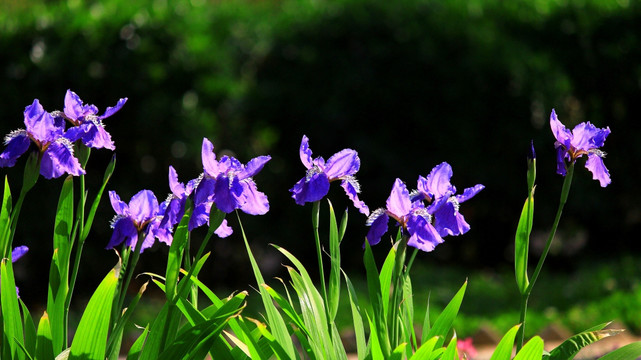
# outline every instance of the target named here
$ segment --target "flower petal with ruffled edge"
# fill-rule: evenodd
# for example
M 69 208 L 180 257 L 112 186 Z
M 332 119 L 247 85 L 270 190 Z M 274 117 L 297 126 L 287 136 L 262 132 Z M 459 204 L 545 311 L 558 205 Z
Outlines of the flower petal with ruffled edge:
M 40 142 L 38 145 L 40 147 L 46 143 L 50 143 L 55 141 L 63 135 L 65 129 L 58 123 L 56 123 L 55 119 L 46 111 L 44 109 L 36 98 L 33 103 L 25 108 L 24 115 L 24 121 L 27 131 L 31 137 Z
M 397 178 L 396 179 L 389 197 L 386 203 L 387 211 L 396 218 L 397 221 L 400 221 L 410 212 L 412 204 L 410 198 L 409 193 L 405 184 L 403 181 Z
M 348 149 L 344 149 L 333 155 L 326 161 L 324 172 L 330 180 L 341 179 L 347 176 L 353 175 L 360 169 L 360 160 L 355 150 Z
M 585 166 L 593 175 L 593 179 L 599 181 L 601 187 L 605 187 L 612 182 L 611 181 L 609 171 L 605 166 L 602 158 L 597 154 L 589 154 Z
M 266 214 L 269 210 L 269 204 L 267 196 L 263 193 L 258 190 L 255 182 L 250 179 L 246 179 L 240 182 L 243 189 L 242 193 L 244 197 L 244 201 L 240 208 L 243 212 L 252 215 L 261 215 Z
M 362 201 L 358 197 L 358 193 L 360 192 L 360 188 L 354 177 L 349 177 L 341 182 L 341 186 L 344 190 L 349 199 L 353 202 L 354 206 L 358 209 L 360 213 L 364 214 L 365 216 L 369 216 L 370 211 L 367 205 Z
M 59 177 L 65 173 L 76 176 L 83 175 L 87 172 L 82 168 L 77 158 L 73 157 L 73 149 L 71 144 L 66 138 L 60 138 L 49 145 L 42 156 L 40 170 L 40 174 L 47 179 L 55 178 Z
M 410 235 L 407 245 L 411 246 L 423 251 L 428 252 L 432 251 L 437 245 L 443 242 L 443 240 L 436 230 L 424 217 L 414 215 L 409 217 L 407 224 L 407 231 Z
M 0 167 L 13 167 L 15 164 L 18 158 L 28 150 L 31 143 L 26 130 L 17 130 L 12 132 L 5 137 L 5 143 L 6 147 L 4 151 L 0 154 Z
M 380 208 L 371 213 L 367 220 L 366 225 L 370 226 L 367 236 L 367 240 L 371 246 L 375 245 L 379 243 L 383 235 L 387 232 L 388 228 L 389 216 L 385 213 L 385 209 Z
M 304 178 L 300 180 L 289 190 L 298 205 L 303 205 L 307 202 L 313 202 L 322 199 L 329 191 L 330 184 L 327 176 L 323 173 L 314 173 L 308 178 Z

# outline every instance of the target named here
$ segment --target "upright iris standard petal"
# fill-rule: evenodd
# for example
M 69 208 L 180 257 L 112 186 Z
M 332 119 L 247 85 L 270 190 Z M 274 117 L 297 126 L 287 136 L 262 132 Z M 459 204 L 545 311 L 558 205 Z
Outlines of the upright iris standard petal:
M 19 246 L 13 249 L 11 254 L 12 258 L 12 262 L 16 262 L 18 260 L 23 256 L 29 251 L 29 248 L 27 246 L 21 245 L 23 246 Z
M 314 202 L 319 200 L 326 196 L 329 191 L 329 185 L 331 181 L 341 180 L 341 185 L 356 208 L 362 213 L 367 216 L 369 215 L 369 209 L 365 203 L 359 199 L 357 195 L 360 191 L 360 187 L 354 176 L 360 167 L 360 160 L 356 151 L 349 149 L 342 150 L 332 156 L 325 162 L 323 158 L 319 157 L 312 159 L 312 151 L 309 146 L 309 138 L 303 135 L 299 151 L 301 161 L 307 170 L 305 177 L 300 180 L 289 190 L 292 194 L 292 197 L 298 205 L 303 205 L 308 202 Z
M 550 118 L 550 127 L 556 139 L 555 146 L 557 153 L 557 173 L 564 176 L 567 174 L 567 164 L 573 164 L 579 158 L 585 155 L 588 159 L 585 166 L 593 175 L 593 179 L 598 180 L 603 188 L 611 183 L 610 175 L 602 160 L 606 154 L 600 149 L 603 145 L 610 132 L 609 127 L 605 128 L 598 128 L 589 122 L 584 122 L 576 125 L 571 132 L 560 122 L 554 109 L 553 108 Z
M 394 184 L 390 195 L 386 203 L 388 213 L 395 217 L 397 221 L 405 216 L 410 212 L 412 204 L 410 200 L 409 192 L 404 182 L 397 178 Z

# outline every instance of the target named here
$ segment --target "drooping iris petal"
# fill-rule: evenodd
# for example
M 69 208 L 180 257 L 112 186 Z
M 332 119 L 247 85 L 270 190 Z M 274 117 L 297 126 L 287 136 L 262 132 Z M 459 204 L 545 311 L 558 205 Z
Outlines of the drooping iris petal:
M 398 218 L 401 218 L 410 212 L 411 206 L 412 205 L 410 200 L 409 193 L 405 184 L 403 181 L 397 178 L 394 184 L 390 195 L 387 201 L 387 209 L 390 213 Z
M 49 145 L 42 155 L 40 171 L 41 175 L 47 179 L 56 178 L 66 173 L 76 176 L 85 174 L 85 170 L 81 166 L 77 158 L 73 157 L 73 149 L 70 142 L 64 138 L 60 138 Z
M 449 235 L 456 236 L 466 233 L 470 228 L 469 224 L 465 220 L 463 216 L 459 212 L 453 201 L 446 201 L 437 207 L 433 214 L 434 220 L 434 227 L 438 232 L 440 236 L 445 236 Z
M 257 190 L 255 182 L 249 179 L 240 182 L 243 189 L 242 193 L 245 197 L 244 202 L 241 206 L 240 209 L 244 212 L 251 215 L 261 215 L 266 214 L 269 210 L 269 204 L 267 196 L 263 193 Z
M 355 174 L 360 169 L 360 160 L 355 150 L 348 149 L 344 149 L 330 157 L 325 164 L 325 173 L 330 180 L 338 179 Z
M 138 232 L 136 227 L 132 219 L 128 217 L 119 217 L 112 223 L 113 231 L 112 235 L 106 249 L 111 249 L 125 242 L 126 246 L 131 246 L 131 244 L 136 242 L 138 237 Z
M 367 205 L 362 201 L 358 197 L 359 189 L 358 185 L 353 178 L 342 180 L 341 185 L 349 199 L 353 202 L 354 205 L 360 212 L 366 216 L 369 216 L 370 211 Z
M 227 221 L 228 220 L 224 219 L 220 226 L 214 232 L 218 237 L 223 238 L 230 236 L 233 232 L 232 228 L 228 226 Z
M 443 240 L 434 227 L 422 216 L 410 216 L 407 223 L 407 230 L 410 235 L 407 245 L 411 246 L 423 251 L 428 252 L 432 251 L 439 244 L 443 242 Z
M 556 149 L 556 165 L 557 163 L 556 170 L 557 174 L 564 176 L 568 173 L 567 172 L 565 160 L 567 152 L 562 146 L 558 146 Z
M 593 179 L 599 181 L 601 187 L 605 187 L 612 182 L 611 181 L 609 171 L 605 166 L 602 158 L 597 154 L 589 154 L 585 166 L 593 175 Z
M 5 139 L 5 143 L 6 147 L 4 151 L 0 154 L 0 167 L 10 167 L 14 166 L 18 158 L 27 151 L 31 143 L 31 141 L 28 137 L 26 130 L 18 130 L 9 134 Z
M 78 126 L 70 128 L 65 134 L 66 138 L 73 142 L 80 140 L 88 147 L 97 149 L 104 148 L 111 150 L 115 150 L 115 146 L 109 133 L 105 129 L 103 124 L 97 118 L 92 120 L 89 120 Z
M 378 209 L 372 213 L 368 219 L 368 224 L 370 228 L 367 235 L 367 239 L 370 245 L 375 245 L 379 243 L 383 235 L 387 232 L 388 228 L 389 216 L 385 213 L 384 209 Z
M 230 213 L 241 206 L 241 202 L 240 200 L 244 189 L 237 178 L 228 179 L 223 176 L 219 176 L 214 187 L 214 203 L 216 204 L 217 208 L 226 213 Z
M 298 181 L 290 191 L 294 194 L 292 196 L 298 205 L 303 205 L 307 202 L 313 202 L 322 199 L 329 191 L 329 180 L 324 173 L 314 173 L 307 179 L 306 177 Z

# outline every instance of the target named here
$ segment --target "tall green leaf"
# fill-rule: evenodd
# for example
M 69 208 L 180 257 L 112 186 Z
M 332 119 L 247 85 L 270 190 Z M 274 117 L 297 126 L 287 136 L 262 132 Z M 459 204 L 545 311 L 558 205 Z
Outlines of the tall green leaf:
M 529 285 L 527 270 L 528 263 L 529 243 L 530 234 L 532 229 L 533 215 L 534 201 L 533 196 L 529 196 L 526 200 L 521 213 L 515 237 L 515 273 L 517 285 L 521 294 L 525 294 L 526 290 Z
M 443 345 L 445 338 L 449 332 L 460 308 L 465 292 L 467 284 L 467 280 L 465 282 L 446 307 L 437 318 L 429 332 L 427 338 L 431 338 L 438 335 L 440 338 L 436 346 L 439 347 Z
M 24 346 L 27 353 L 31 354 L 35 354 L 36 344 L 36 340 L 37 338 L 35 325 L 32 317 L 27 307 L 21 299 L 18 299 L 22 310 L 23 323 L 24 335 Z
M 11 253 L 11 244 L 9 244 L 11 223 L 10 215 L 12 211 L 12 198 L 9 184 L 7 175 L 5 177 L 4 188 L 2 200 L 2 206 L 0 210 L 0 257 L 2 258 L 9 257 Z
M 357 351 L 358 359 L 364 359 L 366 354 L 366 345 L 364 325 L 361 313 L 361 311 L 356 294 L 355 290 L 352 283 L 345 272 L 344 276 L 347 287 L 349 298 L 352 315 L 353 325 L 354 330 L 355 334 Z
M 282 317 L 274 305 L 270 295 L 261 285 L 265 283 L 261 272 L 251 250 L 239 216 L 237 216 L 240 226 L 243 239 L 246 249 L 259 290 L 263 304 L 265 308 L 267 319 L 271 332 L 279 343 L 282 345 L 285 351 L 291 359 L 296 358 L 296 351 L 288 330 L 286 325 Z
M 540 337 L 536 336 L 527 342 L 514 358 L 513 360 L 538 360 L 542 359 L 543 352 L 544 348 L 544 342 Z
M 443 354 L 441 357 L 441 360 L 458 360 L 459 358 L 457 346 L 457 339 L 456 334 L 455 334 L 448 345 Z
M 492 355 L 490 360 L 510 360 L 514 346 L 514 342 L 520 325 L 516 325 L 509 330 L 503 337 L 500 341 Z
M 2 312 L 2 326 L 3 330 L 2 351 L 2 358 L 13 359 L 24 359 L 25 355 L 20 349 L 24 344 L 22 323 L 16 290 L 12 264 L 6 257 L 0 261 L 0 308 Z
M 328 300 L 329 304 L 327 304 L 328 320 L 333 323 L 337 313 L 338 309 L 340 293 L 340 242 L 338 226 L 334 210 L 330 201 L 328 199 L 329 209 L 329 220 L 330 224 L 329 237 L 330 252 L 331 264 L 328 288 Z
M 46 311 L 45 311 L 39 321 L 37 330 L 36 353 L 36 358 L 44 360 L 49 359 L 53 359 L 54 355 L 51 330 L 49 317 Z
M 70 348 L 70 357 L 74 358 L 90 360 L 104 360 L 105 358 L 111 310 L 120 273 L 121 264 L 119 260 L 117 265 L 112 269 L 102 281 L 90 299 L 82 316 Z
M 423 343 L 414 354 L 410 359 L 413 360 L 427 360 L 431 359 L 431 356 L 435 346 L 438 340 L 439 340 L 438 337 L 434 337 Z
M 383 305 L 383 298 L 381 292 L 381 284 L 372 251 L 368 241 L 365 241 L 365 245 L 364 262 L 366 270 L 366 275 L 369 295 L 373 310 L 373 321 L 374 327 L 370 327 L 372 333 L 376 334 L 376 339 L 378 340 L 381 351 L 384 358 L 388 358 L 391 353 L 391 348 L 387 326 L 387 315 Z M 370 340 L 372 335 L 371 333 Z
M 166 271 L 166 296 L 168 300 L 172 300 L 176 292 L 179 273 L 184 252 L 189 236 L 188 225 L 191 212 L 191 203 L 189 200 L 185 206 L 186 208 L 185 213 L 174 233 L 173 240 L 169 250 Z

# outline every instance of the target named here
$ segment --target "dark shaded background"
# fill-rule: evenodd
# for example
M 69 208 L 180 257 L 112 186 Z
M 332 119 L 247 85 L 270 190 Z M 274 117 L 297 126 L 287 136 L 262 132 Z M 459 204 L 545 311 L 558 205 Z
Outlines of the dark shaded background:
M 328 157 L 347 146 L 360 152 L 362 197 L 372 209 L 383 205 L 397 176 L 413 187 L 417 178 L 444 160 L 454 166 L 453 182 L 460 190 L 481 182 L 487 188 L 461 208 L 473 230 L 463 237 L 449 238 L 432 253 L 419 255 L 419 260 L 473 268 L 511 267 L 513 233 L 525 195 L 525 157 L 531 138 L 537 150 L 539 170 L 533 248 L 539 252 L 555 213 L 562 178 L 555 174 L 553 139 L 547 120 L 553 107 L 568 128 L 584 120 L 613 130 L 604 147 L 613 183 L 602 189 L 580 162 L 549 266 L 560 269 L 573 268 L 580 260 L 612 258 L 639 251 L 638 234 L 641 221 L 639 178 L 641 148 L 637 146 L 641 73 L 641 8 L 636 2 L 569 1 L 562 5 L 552 1 L 472 1 L 446 2 L 411 0 L 392 2 L 377 0 L 232 2 L 167 0 L 90 2 L 72 1 L 60 2 L 4 1 L 0 13 L 0 133 L 22 127 L 22 110 L 37 97 L 48 111 L 62 109 L 65 90 L 71 89 L 103 111 L 123 96 L 130 99 L 122 110 L 105 122 L 117 145 L 117 168 L 107 190 L 116 190 L 125 201 L 141 189 L 152 189 L 162 201 L 168 192 L 167 167 L 172 164 L 185 182 L 201 173 L 200 148 L 203 136 L 212 140 L 218 153 L 231 153 L 243 162 L 266 153 L 274 158 L 254 180 L 269 197 L 272 211 L 262 217 L 240 216 L 267 277 L 279 274 L 281 260 L 268 244 L 277 242 L 316 268 L 310 220 L 311 206 L 297 207 L 287 191 L 305 173 L 297 152 L 303 133 L 310 137 L 314 155 Z M 27 199 L 14 245 L 27 244 L 32 250 L 20 263 L 19 282 L 23 298 L 45 298 L 55 204 L 63 180 L 41 180 Z M 213 242 L 209 284 L 242 289 L 253 282 L 234 214 L 228 218 L 236 234 Z M 106 197 L 100 207 L 82 262 L 78 289 L 93 289 L 98 279 L 117 261 L 114 253 L 103 250 L 111 234 L 109 222 L 113 214 Z M 343 246 L 343 266 L 360 271 L 365 218 L 352 208 L 336 184 L 328 195 L 338 212 L 349 207 L 350 225 Z M 87 169 L 90 198 L 95 194 L 111 152 L 94 151 Z M 162 272 L 166 262 L 164 245 L 158 245 L 141 256 L 140 271 Z M 17 193 L 24 159 L 13 169 L 2 169 Z M 204 234 L 203 228 L 192 235 L 196 245 Z M 382 244 L 377 251 L 387 252 L 388 244 Z

